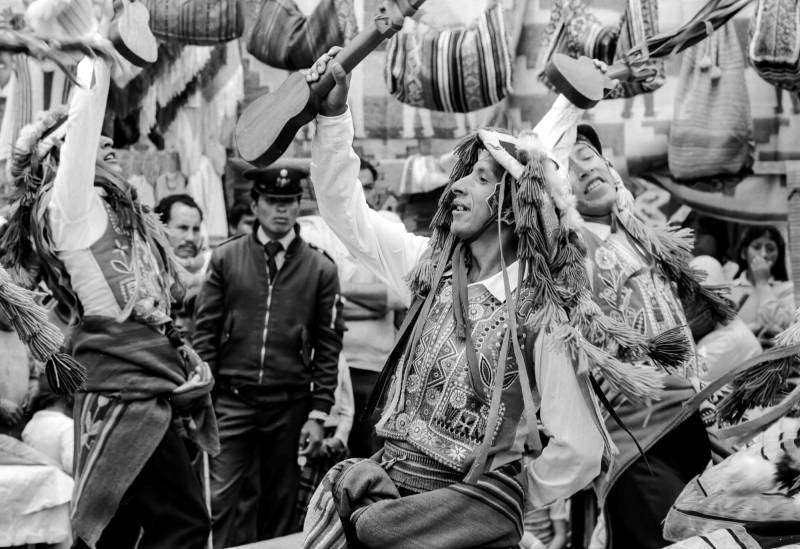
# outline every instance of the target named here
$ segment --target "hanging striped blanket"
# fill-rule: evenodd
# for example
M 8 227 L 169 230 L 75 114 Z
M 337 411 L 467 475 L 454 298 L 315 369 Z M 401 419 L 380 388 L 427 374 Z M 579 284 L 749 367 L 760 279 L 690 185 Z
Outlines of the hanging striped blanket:
M 385 76 L 391 94 L 400 101 L 412 106 L 447 112 L 471 112 L 494 104 L 503 99 L 511 87 L 511 55 L 500 3 L 496 3 L 487 10 L 469 28 L 439 31 L 407 19 L 402 30 L 391 38 L 388 46 Z
M 74 535 L 93 547 L 116 511 L 121 499 L 160 442 L 173 421 L 173 410 L 168 398 L 172 391 L 187 379 L 182 362 L 167 338 L 150 327 L 131 320 L 119 324 L 111 318 L 85 317 L 73 335 L 73 356 L 87 367 L 88 378 L 83 391 L 76 396 L 75 437 L 75 491 L 73 495 L 72 520 Z M 189 435 L 202 448 L 214 456 L 219 450 L 218 436 L 210 398 L 207 394 L 185 424 L 193 427 Z
M 515 463 L 484 475 L 474 484 L 455 483 L 447 487 L 402 497 L 383 465 L 371 460 L 353 458 L 339 463 L 328 472 L 309 503 L 304 530 L 303 549 L 360 549 L 368 547 L 395 549 L 426 546 L 441 549 L 495 548 L 500 549 L 517 547 L 523 533 L 523 511 L 524 491 L 519 479 L 523 469 Z

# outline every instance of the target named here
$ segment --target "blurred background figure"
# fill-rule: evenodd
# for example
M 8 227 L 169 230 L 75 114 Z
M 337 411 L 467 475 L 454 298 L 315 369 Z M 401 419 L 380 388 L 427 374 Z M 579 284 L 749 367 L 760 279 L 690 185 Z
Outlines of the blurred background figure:
M 733 283 L 731 297 L 735 303 L 740 317 L 761 341 L 762 346 L 769 346 L 769 340 L 791 324 L 795 307 L 793 295 L 793 284 L 789 279 L 787 271 L 786 244 L 782 235 L 775 227 L 767 225 L 749 226 L 741 237 L 736 255 L 739 271 Z

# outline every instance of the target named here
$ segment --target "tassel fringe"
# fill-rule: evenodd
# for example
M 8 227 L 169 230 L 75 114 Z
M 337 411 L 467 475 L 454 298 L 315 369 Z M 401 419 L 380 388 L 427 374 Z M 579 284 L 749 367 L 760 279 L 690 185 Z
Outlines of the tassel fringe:
M 650 341 L 648 347 L 648 354 L 655 364 L 662 367 L 667 371 L 674 370 L 676 364 L 683 364 L 692 357 L 693 351 L 687 339 L 682 327 L 676 326 L 653 337 Z
M 758 363 L 736 376 L 732 383 L 732 389 L 718 405 L 718 415 L 724 421 L 730 423 L 736 423 L 741 420 L 747 411 L 753 408 L 773 405 L 782 398 L 782 394 L 787 388 L 787 380 L 800 372 L 800 367 L 797 362 L 799 357 L 795 355 L 775 360 Z M 800 308 L 794 312 L 794 321 L 789 327 L 774 338 L 775 348 L 786 347 L 800 342 Z
M 26 345 L 35 359 L 46 364 L 45 371 L 55 391 L 73 392 L 85 382 L 86 374 L 84 368 L 67 355 L 59 352 L 64 340 L 63 335 L 49 320 L 47 311 L 35 302 L 33 293 L 14 284 L 9 274 L 4 269 L 0 269 L 0 308 L 12 324 L 20 338 Z

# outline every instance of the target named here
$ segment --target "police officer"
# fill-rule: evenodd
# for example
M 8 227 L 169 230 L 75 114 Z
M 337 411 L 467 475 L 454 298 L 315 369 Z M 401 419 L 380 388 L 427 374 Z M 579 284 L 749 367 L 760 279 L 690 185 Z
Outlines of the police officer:
M 216 378 L 215 407 L 219 423 L 221 454 L 211 462 L 211 474 L 214 545 L 219 548 L 283 536 L 295 531 L 295 502 L 298 490 L 298 443 L 300 454 L 314 454 L 323 440 L 323 424 L 333 404 L 343 329 L 340 313 L 339 284 L 336 266 L 329 257 L 300 238 L 297 220 L 302 192 L 301 181 L 308 173 L 291 167 L 272 166 L 245 171 L 244 177 L 253 181 L 251 199 L 256 220 L 252 234 L 236 236 L 220 245 L 212 255 L 208 274 L 198 300 L 195 349 L 210 364 Z M 244 493 L 247 505 L 237 504 Z

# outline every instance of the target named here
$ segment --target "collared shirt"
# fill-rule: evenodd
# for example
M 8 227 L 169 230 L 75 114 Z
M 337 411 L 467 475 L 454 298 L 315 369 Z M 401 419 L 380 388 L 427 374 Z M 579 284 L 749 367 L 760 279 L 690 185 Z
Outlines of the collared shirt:
M 403 225 L 390 221 L 368 207 L 358 175 L 360 163 L 352 148 L 353 126 L 350 111 L 334 117 L 317 116 L 317 129 L 312 146 L 311 179 L 314 183 L 320 213 L 353 256 L 401 296 L 406 304 L 410 304 L 412 296 L 405 279 L 428 246 L 428 238 L 408 232 Z M 601 458 L 604 452 L 603 438 L 595 423 L 597 410 L 590 408 L 583 395 L 573 365 L 566 356 L 552 351 L 553 347 L 541 335 L 537 343 L 535 372 L 536 384 L 542 396 L 540 411 L 541 421 L 552 437 L 541 455 L 527 465 L 530 500 L 537 505 L 543 505 L 584 488 L 599 474 Z M 503 303 L 506 299 L 502 272 L 471 285 L 482 285 Z M 510 288 L 515 289 L 517 276 L 509 276 Z M 512 263 L 508 268 L 511 274 L 518 266 Z
M 293 228 L 277 241 L 282 245 L 282 249 L 277 252 L 275 256 L 275 262 L 278 270 L 280 270 L 284 263 L 286 252 L 289 246 L 294 240 L 296 236 L 294 228 Z M 256 235 L 259 242 L 264 246 L 272 240 L 266 235 L 266 234 L 261 226 L 258 226 Z

